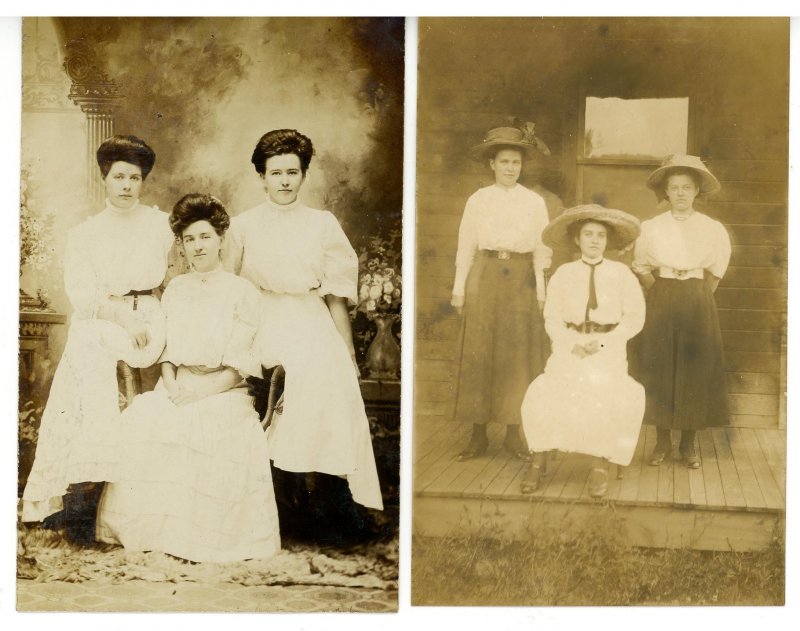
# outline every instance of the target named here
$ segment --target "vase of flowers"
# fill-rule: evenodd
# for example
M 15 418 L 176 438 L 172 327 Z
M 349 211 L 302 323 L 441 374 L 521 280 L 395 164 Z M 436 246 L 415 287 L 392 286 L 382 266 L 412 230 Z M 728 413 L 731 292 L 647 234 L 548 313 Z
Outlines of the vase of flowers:
M 30 170 L 24 167 L 21 172 L 20 205 L 20 277 L 24 266 L 37 271 L 45 271 L 49 269 L 51 264 L 54 250 L 52 243 L 53 239 L 53 217 L 52 213 L 42 215 L 36 211 L 29 189 Z M 20 288 L 20 309 L 26 311 L 49 311 L 49 301 L 44 291 L 39 289 L 36 297 L 30 296 Z
M 356 312 L 362 312 L 375 326 L 374 332 L 370 331 L 364 364 L 367 375 L 374 379 L 398 379 L 400 370 L 400 346 L 392 331 L 394 323 L 399 322 L 402 302 L 402 289 L 400 235 L 400 231 L 391 231 L 388 237 L 373 237 L 359 255 L 359 292 Z

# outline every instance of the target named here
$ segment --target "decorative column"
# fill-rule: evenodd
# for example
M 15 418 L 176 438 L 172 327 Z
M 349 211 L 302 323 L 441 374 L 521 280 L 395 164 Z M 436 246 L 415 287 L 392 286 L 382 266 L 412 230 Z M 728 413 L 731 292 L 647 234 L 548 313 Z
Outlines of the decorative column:
M 87 198 L 96 208 L 103 204 L 103 192 L 97 177 L 96 152 L 99 145 L 114 133 L 114 115 L 123 97 L 115 83 L 102 70 L 95 53 L 84 39 L 70 41 L 66 44 L 67 54 L 64 67 L 72 81 L 69 98 L 80 107 L 87 117 L 88 128 L 86 150 L 87 178 L 86 186 Z

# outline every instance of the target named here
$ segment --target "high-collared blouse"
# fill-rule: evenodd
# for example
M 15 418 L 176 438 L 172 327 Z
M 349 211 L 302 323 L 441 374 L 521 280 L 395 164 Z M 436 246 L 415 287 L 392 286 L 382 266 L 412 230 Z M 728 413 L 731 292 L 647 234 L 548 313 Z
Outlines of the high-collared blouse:
M 606 340 L 624 342 L 636 335 L 643 327 L 645 319 L 645 300 L 638 280 L 628 267 L 620 262 L 604 259 L 595 268 L 595 288 L 598 307 L 589 311 L 589 319 L 598 324 L 617 324 L 616 328 L 604 335 Z M 545 329 L 555 345 L 559 343 L 571 348 L 581 335 L 573 329 L 568 327 L 568 323 L 579 325 L 584 322 L 589 294 L 591 266 L 581 259 L 560 265 L 549 282 L 544 310 Z
M 546 205 L 541 196 L 518 184 L 509 189 L 494 185 L 478 189 L 467 201 L 459 230 L 455 280 L 452 294 L 464 296 L 466 280 L 478 250 L 500 250 L 521 253 L 531 253 L 533 266 L 536 273 L 538 299 L 545 300 L 544 270 L 550 267 L 553 252 L 541 242 L 541 232 L 549 221 Z
M 162 299 L 162 306 L 166 320 L 166 347 L 159 361 L 179 366 L 203 367 L 211 369 L 223 366 L 234 368 L 247 375 L 260 375 L 260 365 L 253 351 L 253 342 L 259 324 L 260 298 L 258 290 L 247 280 L 226 271 L 220 266 L 215 270 L 203 273 L 194 271 L 175 277 L 165 289 Z
M 334 295 L 348 299 L 353 304 L 357 303 L 358 258 L 335 216 L 329 211 L 313 209 L 297 202 L 287 205 L 278 205 L 267 201 L 233 218 L 227 234 L 223 257 L 225 267 L 249 280 L 262 290 L 277 293 L 293 294 L 317 291 L 321 296 Z
M 673 217 L 671 211 L 667 211 L 641 223 L 641 233 L 635 245 L 632 269 L 640 275 L 665 267 L 677 270 L 706 270 L 718 278 L 722 278 L 727 270 L 731 255 L 731 243 L 728 233 L 720 222 L 696 211 L 683 220 L 678 220 Z
M 141 204 L 127 210 L 121 210 L 107 204 L 104 210 L 68 231 L 65 255 L 65 289 L 78 318 L 87 319 L 95 317 L 99 308 L 113 296 L 122 296 L 133 290 L 141 291 L 158 287 L 164 281 L 168 263 L 168 255 L 175 239 L 168 222 L 168 215 L 158 209 Z

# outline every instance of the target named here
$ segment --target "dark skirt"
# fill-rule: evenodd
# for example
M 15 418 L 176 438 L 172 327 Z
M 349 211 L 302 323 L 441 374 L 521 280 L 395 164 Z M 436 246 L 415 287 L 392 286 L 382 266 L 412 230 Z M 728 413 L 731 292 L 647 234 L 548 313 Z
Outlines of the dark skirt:
M 532 380 L 542 372 L 549 348 L 537 302 L 535 276 L 532 267 L 532 257 L 515 258 L 504 260 L 483 256 L 478 253 L 467 282 L 463 322 L 463 341 L 455 413 L 456 420 L 469 423 L 485 423 L 491 421 L 507 424 L 521 424 L 520 408 L 526 391 Z
M 706 281 L 699 279 L 678 280 L 657 278 L 647 297 L 647 317 L 642 333 L 632 342 L 632 371 L 635 378 L 644 385 L 646 393 L 645 423 L 664 428 L 695 430 L 728 424 L 727 398 L 721 333 L 714 295 Z

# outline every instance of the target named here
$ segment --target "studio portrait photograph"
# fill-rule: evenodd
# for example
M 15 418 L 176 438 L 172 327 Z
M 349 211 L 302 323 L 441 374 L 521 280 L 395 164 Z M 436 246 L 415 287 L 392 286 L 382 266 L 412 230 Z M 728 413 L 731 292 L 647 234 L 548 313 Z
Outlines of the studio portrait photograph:
M 30 17 L 20 21 L 22 52 L 20 210 L 17 552 L 16 607 L 20 611 L 393 612 L 398 609 L 403 146 L 405 20 L 399 18 Z
M 413 605 L 783 605 L 786 555 L 787 230 L 789 163 L 789 18 L 539 18 L 423 18 L 419 19 L 414 387 L 412 600 Z

